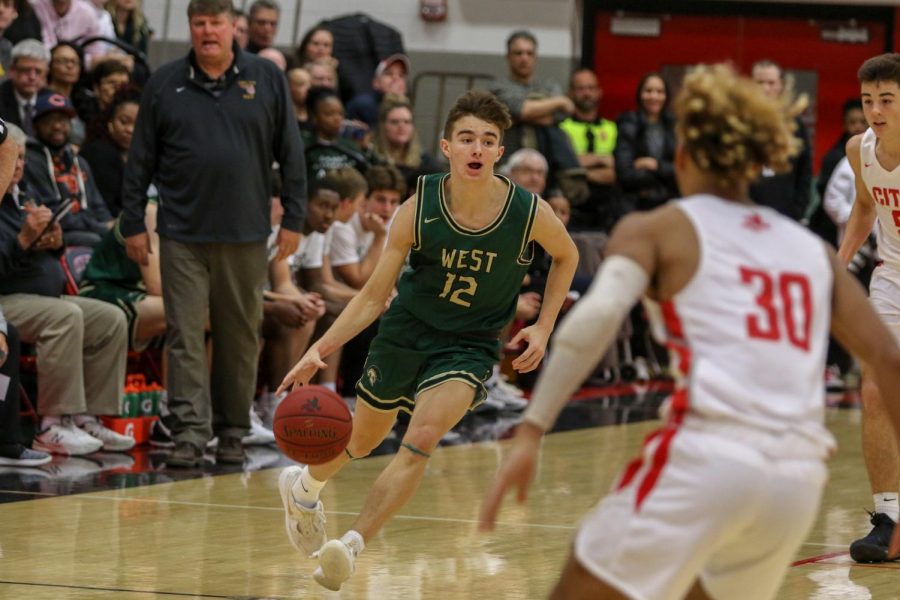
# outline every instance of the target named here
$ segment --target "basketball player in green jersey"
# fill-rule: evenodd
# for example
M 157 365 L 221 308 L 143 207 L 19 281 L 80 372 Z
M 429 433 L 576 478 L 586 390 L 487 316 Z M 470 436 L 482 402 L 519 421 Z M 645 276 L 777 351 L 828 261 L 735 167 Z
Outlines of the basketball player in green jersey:
M 440 147 L 450 163 L 450 173 L 425 176 L 419 180 L 416 194 L 399 208 L 388 235 L 386 248 L 371 278 L 320 340 L 313 344 L 284 380 L 279 391 L 307 383 L 317 370 L 326 366 L 322 360 L 379 317 L 396 283 L 398 295 L 382 318 L 378 335 L 371 345 L 362 376 L 356 387 L 358 395 L 351 439 L 345 453 L 325 464 L 286 468 L 278 478 L 288 537 L 295 548 L 307 555 L 317 553 L 319 562 L 314 579 L 328 589 L 338 590 L 353 571 L 355 558 L 387 520 L 411 498 L 423 478 L 427 460 L 442 437 L 472 408 L 485 398 L 484 384 L 499 356 L 499 332 L 514 316 L 519 290 L 537 242 L 554 258 L 537 323 L 521 330 L 512 343 L 527 342 L 527 348 L 512 364 L 521 373 L 538 367 L 576 268 L 578 253 L 566 230 L 547 203 L 493 172 L 503 152 L 502 135 L 512 122 L 506 108 L 489 93 L 472 90 L 458 99 L 447 119 Z M 413 414 L 399 451 L 376 480 L 354 525 L 344 536 L 326 543 L 324 510 L 318 492 L 348 461 L 368 455 L 390 432 L 399 409 Z

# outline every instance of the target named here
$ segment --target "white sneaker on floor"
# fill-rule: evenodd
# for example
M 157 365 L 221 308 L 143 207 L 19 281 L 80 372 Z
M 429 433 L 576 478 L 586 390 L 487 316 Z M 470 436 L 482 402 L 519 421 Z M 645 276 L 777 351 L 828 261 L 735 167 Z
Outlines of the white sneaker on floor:
M 53 459 L 49 453 L 20 446 L 18 450 L 18 456 L 0 456 L 0 465 L 15 467 L 36 467 L 48 463 Z
M 103 450 L 117 452 L 122 452 L 127 451 L 133 448 L 135 444 L 134 438 L 120 434 L 104 426 L 97 420 L 91 419 L 83 423 L 79 426 L 81 430 L 96 439 L 102 442 L 102 446 Z
M 64 417 L 59 424 L 53 424 L 45 430 L 36 434 L 33 444 L 34 449 L 56 454 L 69 455 L 75 456 L 89 454 L 101 450 L 103 442 L 87 434 L 74 426 L 70 417 Z
M 249 433 L 241 439 L 243 445 L 263 445 L 270 444 L 275 442 L 275 437 L 273 432 L 264 426 L 261 419 L 251 406 L 250 413 L 250 428 Z
M 327 589 L 334 591 L 339 591 L 342 585 L 352 574 L 354 570 L 355 554 L 351 549 L 339 539 L 335 539 L 328 542 L 321 547 L 318 554 L 319 565 L 313 573 L 315 581 Z
M 528 405 L 528 401 L 524 399 L 521 390 L 512 385 L 502 381 L 499 376 L 495 376 L 485 382 L 488 398 L 493 400 L 500 405 L 500 410 L 517 411 L 524 410 Z M 518 393 L 512 393 L 508 391 L 508 387 L 513 389 Z
M 293 499 L 292 488 L 302 473 L 302 467 L 292 466 L 283 469 L 279 476 L 279 488 L 285 514 L 285 529 L 292 546 L 306 556 L 310 556 L 321 548 L 327 539 L 325 528 L 325 519 L 323 503 L 319 501 L 316 507 L 312 509 L 298 505 Z

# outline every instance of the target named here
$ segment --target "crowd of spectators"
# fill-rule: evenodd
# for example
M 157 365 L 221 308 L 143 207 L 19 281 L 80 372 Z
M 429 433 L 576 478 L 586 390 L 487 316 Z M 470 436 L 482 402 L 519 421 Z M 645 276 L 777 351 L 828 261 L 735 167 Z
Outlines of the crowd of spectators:
M 117 40 L 137 53 L 146 52 L 153 34 L 137 0 L 0 0 L 0 118 L 22 130 L 14 136 L 20 162 L 0 209 L 0 329 L 3 373 L 18 359 L 20 341 L 37 354 L 39 424 L 33 447 L 66 455 L 129 448 L 129 441 L 102 426 L 95 417 L 120 410 L 126 353 L 165 343 L 167 400 L 154 442 L 173 448 L 170 466 L 192 467 L 201 463 L 204 448 L 218 440 L 217 460 L 240 463 L 243 444 L 271 440 L 251 402 L 267 405 L 284 374 L 367 281 L 381 252 L 395 209 L 414 192 L 420 175 L 442 171 L 442 160 L 420 144 L 409 87 L 410 59 L 400 52 L 383 57 L 374 68 L 369 88 L 350 97 L 343 96 L 334 36 L 326 23 L 310 27 L 296 48 L 286 53 L 274 46 L 282 13 L 276 0 L 255 0 L 244 13 L 225 0 L 190 0 L 189 14 L 192 48 L 187 55 L 157 69 L 149 80 L 135 72 L 136 60 L 114 44 L 80 42 L 95 35 Z M 574 235 L 583 255 L 571 298 L 584 291 L 601 257 L 606 234 L 625 213 L 654 208 L 679 195 L 674 175 L 675 141 L 668 83 L 660 73 L 646 73 L 636 81 L 634 109 L 612 119 L 602 113 L 602 90 L 592 69 L 577 68 L 566 82 L 535 79 L 539 42 L 531 32 L 515 30 L 505 43 L 509 74 L 489 86 L 513 116 L 502 173 L 524 189 L 543 196 Z M 800 220 L 810 204 L 811 158 L 804 128 L 797 122 L 804 148 L 790 174 L 766 176 L 757 187 L 758 200 Z M 374 328 L 330 358 L 318 383 L 350 396 Z M 519 298 L 517 321 L 526 322 L 537 314 L 548 263 L 539 253 Z M 490 397 L 480 410 L 518 410 L 525 406 L 522 391 L 509 383 L 498 367 L 488 384 Z M 70 293 L 60 259 L 73 245 L 94 249 L 77 296 Z M 790 93 L 779 65 L 765 60 L 754 67 L 752 76 L 774 96 Z M 28 441 L 6 435 L 0 442 L 0 461 L 43 461 Z M 634 312 L 638 362 L 657 350 L 644 336 L 643 314 Z M 833 201 L 824 209 L 838 221 L 846 218 L 846 204 Z M 841 174 L 840 157 L 831 155 L 828 167 Z

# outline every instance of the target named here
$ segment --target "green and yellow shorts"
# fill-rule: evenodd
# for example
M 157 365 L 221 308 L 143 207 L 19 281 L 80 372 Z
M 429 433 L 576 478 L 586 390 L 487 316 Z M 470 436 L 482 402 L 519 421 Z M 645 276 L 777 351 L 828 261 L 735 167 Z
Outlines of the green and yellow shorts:
M 378 332 L 369 349 L 362 376 L 355 386 L 358 397 L 375 410 L 388 411 L 400 409 L 412 414 L 417 394 L 448 381 L 461 381 L 473 387 L 474 396 L 470 409 L 482 403 L 486 397 L 485 381 L 491 376 L 494 365 L 499 361 L 500 342 L 497 337 L 459 334 L 442 331 L 423 322 L 395 304 L 382 316 Z

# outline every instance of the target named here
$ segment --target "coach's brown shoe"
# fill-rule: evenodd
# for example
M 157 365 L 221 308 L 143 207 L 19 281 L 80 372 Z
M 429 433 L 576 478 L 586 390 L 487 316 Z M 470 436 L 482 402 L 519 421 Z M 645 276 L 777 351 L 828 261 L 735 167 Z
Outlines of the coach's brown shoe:
M 216 460 L 217 464 L 243 464 L 245 456 L 241 438 L 237 437 L 230 437 L 220 436 L 218 445 L 216 451 Z
M 302 473 L 302 467 L 292 466 L 282 470 L 279 477 L 279 489 L 283 505 L 285 518 L 285 529 L 291 545 L 305 556 L 309 557 L 319 550 L 327 540 L 325 528 L 325 517 L 323 503 L 319 500 L 315 508 L 307 508 L 294 501 L 292 490 L 293 486 Z
M 180 441 L 176 443 L 175 447 L 171 454 L 167 457 L 165 463 L 167 467 L 184 468 L 192 468 L 200 466 L 203 460 L 203 452 L 201 448 L 189 442 Z

